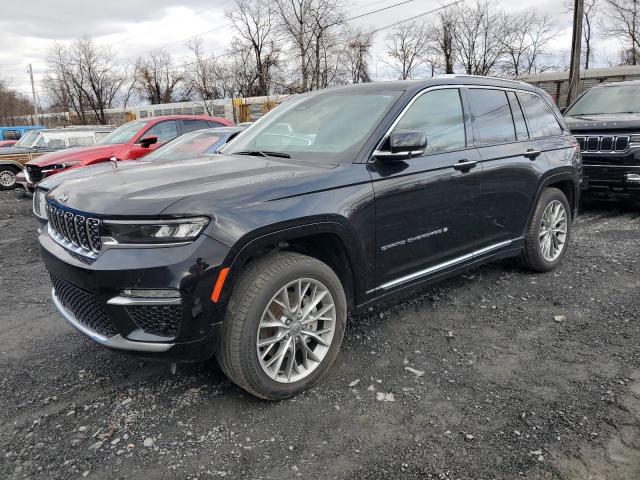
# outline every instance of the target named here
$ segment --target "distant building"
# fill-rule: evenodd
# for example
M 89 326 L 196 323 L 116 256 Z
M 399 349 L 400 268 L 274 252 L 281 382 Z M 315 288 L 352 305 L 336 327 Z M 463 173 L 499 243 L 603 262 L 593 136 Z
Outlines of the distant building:
M 640 66 L 621 66 L 623 67 L 589 69 L 580 71 L 579 94 L 598 84 L 640 79 Z M 546 91 L 556 102 L 561 107 L 566 106 L 566 99 L 568 91 L 568 82 L 569 70 L 560 72 L 551 72 L 519 76 L 516 79 L 529 83 Z

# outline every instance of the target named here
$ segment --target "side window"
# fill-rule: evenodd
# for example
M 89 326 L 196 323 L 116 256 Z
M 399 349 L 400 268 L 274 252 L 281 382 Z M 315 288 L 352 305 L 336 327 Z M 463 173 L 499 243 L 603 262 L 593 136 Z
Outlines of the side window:
M 85 136 L 76 136 L 70 137 L 68 138 L 68 142 L 70 147 L 77 146 L 89 146 L 94 144 L 94 139 L 93 135 L 87 135 Z
M 562 129 L 555 116 L 552 112 L 547 104 L 537 95 L 524 92 L 518 92 L 518 98 L 523 108 L 529 124 L 530 132 L 532 138 L 538 138 L 562 134 Z
M 163 143 L 173 139 L 177 137 L 177 127 L 175 121 L 165 121 L 155 125 L 145 133 L 143 134 L 142 138 L 150 136 L 156 136 L 158 139 L 158 143 Z
M 478 145 L 488 145 L 516 141 L 514 123 L 506 94 L 503 90 L 483 89 L 468 89 L 471 106 L 475 116 L 474 127 L 475 136 Z
M 528 138 L 529 136 L 526 124 L 522 110 L 519 102 L 517 98 L 515 93 L 510 91 L 507 94 L 513 117 L 517 138 L 519 140 L 523 140 Z
M 205 121 L 201 120 L 183 120 L 183 134 L 198 130 L 209 128 L 209 123 Z
M 3 133 L 3 139 L 6 140 L 16 140 L 20 139 L 21 136 L 19 131 L 17 130 L 5 130 Z
M 420 96 L 405 113 L 393 130 L 412 130 L 425 131 L 427 138 L 427 147 L 424 154 L 430 154 L 452 150 L 466 148 L 466 139 L 463 113 L 459 89 L 441 89 L 428 92 Z

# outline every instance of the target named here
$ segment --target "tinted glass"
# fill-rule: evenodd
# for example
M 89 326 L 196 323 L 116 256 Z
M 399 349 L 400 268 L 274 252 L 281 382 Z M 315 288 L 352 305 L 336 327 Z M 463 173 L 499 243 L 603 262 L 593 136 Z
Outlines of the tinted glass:
M 537 95 L 524 92 L 518 92 L 518 97 L 523 108 L 529 124 L 530 133 L 532 138 L 546 137 L 561 134 L 562 130 L 555 116 L 552 112 L 547 104 Z
M 209 123 L 205 121 L 201 120 L 183 120 L 183 134 L 191 132 L 198 130 L 209 128 Z
M 513 117 L 517 138 L 519 140 L 528 139 L 528 132 L 526 124 L 522 110 L 518 100 L 514 92 L 507 92 L 509 103 Z
M 177 137 L 177 127 L 175 121 L 165 121 L 157 124 L 143 134 L 142 138 L 152 136 L 156 136 L 158 139 L 158 143 L 163 143 L 173 139 Z
M 183 160 L 182 159 L 192 158 L 205 153 L 222 138 L 222 134 L 214 132 L 210 131 L 201 131 L 189 133 L 179 137 L 145 157 L 145 161 Z
M 443 89 L 428 92 L 418 97 L 393 130 L 410 130 L 425 131 L 427 138 L 427 147 L 424 153 L 429 154 L 450 150 L 466 148 L 466 139 L 463 112 L 458 89 Z
M 588 115 L 603 114 L 626 113 L 640 113 L 640 86 L 636 85 L 614 85 L 610 86 L 593 88 L 580 97 L 577 101 L 564 115 Z
M 3 139 L 6 140 L 18 140 L 20 137 L 20 132 L 17 130 L 5 130 L 3 133 Z
M 129 122 L 117 128 L 99 142 L 102 145 L 114 145 L 118 143 L 126 143 L 132 140 L 141 128 L 145 126 L 148 120 L 134 120 L 133 122 Z
M 510 107 L 507 99 L 506 92 L 500 90 L 478 89 L 469 89 L 469 95 L 472 108 L 475 116 L 474 129 L 476 140 L 478 145 L 486 145 L 510 142 L 516 140 L 514 125 Z
M 287 101 L 269 112 L 254 124 L 232 143 L 225 146 L 223 151 L 227 154 L 262 151 L 285 153 L 298 160 L 329 163 L 352 162 L 383 116 L 403 92 L 392 90 L 373 91 L 366 93 L 346 90 L 334 91 L 329 89 L 310 95 L 303 95 Z

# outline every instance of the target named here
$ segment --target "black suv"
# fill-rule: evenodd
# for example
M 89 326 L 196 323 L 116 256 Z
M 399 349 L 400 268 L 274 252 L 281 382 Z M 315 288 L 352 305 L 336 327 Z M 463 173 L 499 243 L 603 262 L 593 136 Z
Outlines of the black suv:
M 564 125 L 561 115 L 542 91 L 519 82 L 454 75 L 430 80 L 363 84 L 321 91 L 289 99 L 237 137 L 214 162 L 207 158 L 160 163 L 65 182 L 47 194 L 48 226 L 39 237 L 41 252 L 52 279 L 54 303 L 65 320 L 103 346 L 172 361 L 205 359 L 215 354 L 222 369 L 233 382 L 260 398 L 273 399 L 288 398 L 318 382 L 336 359 L 349 314 L 407 288 L 435 281 L 488 261 L 518 256 L 527 268 L 540 272 L 553 270 L 565 255 L 579 198 L 580 160 L 578 145 Z
M 640 80 L 599 85 L 590 89 L 580 96 L 565 112 L 566 123 L 580 144 L 584 165 L 584 188 L 590 195 L 630 200 L 640 206 Z

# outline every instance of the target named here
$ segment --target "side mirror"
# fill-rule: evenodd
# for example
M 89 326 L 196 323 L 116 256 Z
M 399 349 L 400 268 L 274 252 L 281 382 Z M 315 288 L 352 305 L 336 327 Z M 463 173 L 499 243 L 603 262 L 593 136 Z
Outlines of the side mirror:
M 158 142 L 158 140 L 157 136 L 147 136 L 140 140 L 141 147 L 144 148 L 148 148 L 151 147 L 149 146 Z
M 388 151 L 375 150 L 373 156 L 382 161 L 395 161 L 408 159 L 423 154 L 427 146 L 427 139 L 425 131 L 407 130 L 399 130 L 391 133 L 388 143 L 389 147 Z

